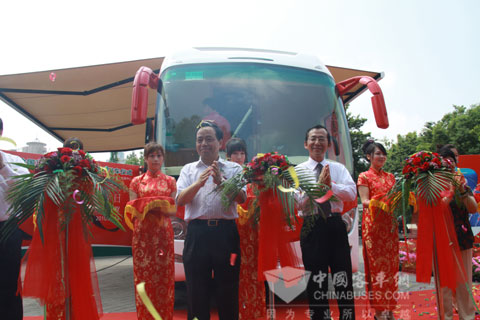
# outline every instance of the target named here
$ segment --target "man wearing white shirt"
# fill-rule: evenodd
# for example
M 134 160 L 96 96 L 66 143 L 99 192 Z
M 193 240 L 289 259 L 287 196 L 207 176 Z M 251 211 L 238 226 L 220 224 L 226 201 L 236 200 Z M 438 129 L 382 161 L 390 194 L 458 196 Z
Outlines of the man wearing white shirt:
M 21 259 L 21 252 L 22 234 L 18 227 L 5 241 L 0 243 L 0 318 L 6 320 L 18 320 L 23 319 L 23 312 L 22 299 L 20 294 L 17 295 L 17 287 L 20 269 Z M 27 169 L 11 164 L 14 163 L 25 163 L 20 157 L 0 151 L 0 233 L 1 235 L 3 226 L 8 218 L 7 212 L 10 206 L 6 199 L 8 190 L 12 182 L 12 176 L 30 173 Z M 0 118 L 0 137 L 3 133 L 3 123 Z
M 309 151 L 309 159 L 296 167 L 297 170 L 310 171 L 319 183 L 326 185 L 331 188 L 335 197 L 338 201 L 328 201 L 317 208 L 311 208 L 306 198 L 301 205 L 305 215 L 301 236 L 302 259 L 306 270 L 311 271 L 311 275 L 307 288 L 310 307 L 311 319 L 331 319 L 328 301 L 329 298 L 337 298 L 340 314 L 339 319 L 346 320 L 355 319 L 354 298 L 352 279 L 352 266 L 346 225 L 342 219 L 343 201 L 352 201 L 356 199 L 356 186 L 349 172 L 342 164 L 325 159 L 325 154 L 331 143 L 330 135 L 324 126 L 318 125 L 307 130 L 305 138 L 304 147 Z M 329 267 L 332 274 L 333 285 L 335 289 L 335 294 L 328 292 L 328 277 Z M 324 214 L 325 218 L 319 215 L 320 210 Z
M 209 283 L 213 276 L 215 282 L 218 314 L 220 320 L 233 320 L 238 319 L 238 293 L 240 258 L 239 236 L 235 221 L 238 216 L 235 202 L 228 208 L 223 207 L 220 196 L 214 189 L 226 179 L 231 178 L 242 170 L 241 166 L 233 162 L 225 161 L 219 157 L 219 150 L 222 143 L 223 134 L 221 130 L 213 121 L 201 121 L 196 134 L 196 148 L 200 157 L 199 161 L 189 163 L 182 168 L 177 184 L 177 205 L 185 207 L 185 219 L 188 223 L 187 234 L 184 245 L 183 258 L 187 287 L 188 319 L 198 318 L 199 320 L 210 319 L 210 300 Z M 241 191 L 235 200 L 239 203 L 245 202 L 246 197 L 245 191 Z

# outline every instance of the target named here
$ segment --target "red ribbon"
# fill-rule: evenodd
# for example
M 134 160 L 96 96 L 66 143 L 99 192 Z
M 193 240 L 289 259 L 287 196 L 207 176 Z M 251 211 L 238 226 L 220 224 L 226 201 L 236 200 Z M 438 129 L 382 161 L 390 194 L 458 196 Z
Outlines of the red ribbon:
M 316 202 L 321 204 L 327 201 L 333 196 L 333 192 L 332 190 L 328 190 L 325 195 L 317 199 L 315 199 Z
M 419 213 L 417 244 L 417 255 L 416 274 L 418 282 L 430 283 L 432 271 L 432 265 L 435 243 L 439 269 L 440 286 L 450 288 L 454 293 L 457 286 L 457 280 L 461 278 L 461 274 L 465 272 L 463 269 L 463 264 L 458 265 L 457 261 L 461 261 L 460 252 L 456 236 L 452 214 L 449 205 L 442 200 L 443 194 L 435 201 L 436 205 L 429 205 L 421 198 L 417 196 L 417 201 Z
M 102 315 L 102 309 L 98 284 L 90 243 L 85 238 L 81 217 L 79 211 L 75 211 L 68 227 L 68 250 L 66 246 L 66 230 L 62 228 L 60 221 L 62 212 L 47 196 L 44 205 L 44 218 L 42 222 L 44 241 L 42 242 L 38 228 L 36 229 L 26 257 L 27 261 L 23 291 L 24 296 L 39 299 L 41 303 L 47 307 L 47 319 L 65 319 L 65 299 L 70 296 L 72 319 L 87 319 L 98 320 Z M 62 278 L 62 268 L 66 276 Z M 68 288 L 64 285 L 68 283 Z
M 295 267 L 299 264 L 293 251 L 287 236 L 289 226 L 288 226 L 280 199 L 273 194 L 272 190 L 268 190 L 260 193 L 259 197 L 260 215 L 259 241 L 258 276 L 259 281 L 265 281 L 265 277 L 264 272 L 269 270 L 276 269 L 279 260 L 282 267 L 289 266 Z

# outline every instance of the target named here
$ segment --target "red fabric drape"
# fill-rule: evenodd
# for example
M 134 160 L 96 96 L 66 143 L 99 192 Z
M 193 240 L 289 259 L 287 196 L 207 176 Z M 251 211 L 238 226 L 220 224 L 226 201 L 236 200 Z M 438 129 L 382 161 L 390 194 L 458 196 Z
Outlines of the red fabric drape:
M 422 198 L 417 197 L 417 202 L 419 213 L 418 224 L 417 247 L 417 255 L 416 276 L 418 282 L 422 282 L 429 283 L 431 279 L 434 248 L 435 243 L 439 269 L 440 283 L 441 287 L 449 287 L 454 293 L 457 286 L 457 279 L 460 279 L 461 272 L 464 272 L 462 263 L 458 264 L 458 260 L 462 262 L 454 228 L 454 224 L 449 205 L 440 199 L 436 200 L 437 206 L 428 205 Z
M 98 320 L 102 315 L 102 309 L 96 273 L 90 244 L 85 238 L 80 212 L 75 211 L 67 229 L 61 227 L 62 211 L 47 197 L 44 207 L 44 215 L 42 226 L 44 240 L 42 241 L 38 228 L 36 229 L 26 257 L 27 261 L 23 291 L 23 296 L 39 299 L 40 303 L 46 306 L 47 312 L 47 319 L 65 319 L 65 301 L 68 296 L 71 301 L 71 318 L 76 320 L 85 319 Z M 68 247 L 65 245 L 68 234 Z
M 264 272 L 268 270 L 276 269 L 278 260 L 279 260 L 282 266 L 297 266 L 298 262 L 287 237 L 286 234 L 289 227 L 285 219 L 282 205 L 279 198 L 274 194 L 272 190 L 268 190 L 260 193 L 259 199 L 260 213 L 259 247 L 258 270 L 258 278 L 261 282 L 265 280 Z

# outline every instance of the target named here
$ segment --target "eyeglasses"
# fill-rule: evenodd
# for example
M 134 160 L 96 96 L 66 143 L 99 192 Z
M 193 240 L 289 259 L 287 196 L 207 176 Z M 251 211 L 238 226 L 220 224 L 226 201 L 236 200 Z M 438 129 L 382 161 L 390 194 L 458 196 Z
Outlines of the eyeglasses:
M 316 141 L 323 143 L 321 142 L 325 142 L 329 139 L 327 137 L 323 137 L 322 136 L 318 137 L 310 137 L 308 140 L 311 142 L 318 142 Z

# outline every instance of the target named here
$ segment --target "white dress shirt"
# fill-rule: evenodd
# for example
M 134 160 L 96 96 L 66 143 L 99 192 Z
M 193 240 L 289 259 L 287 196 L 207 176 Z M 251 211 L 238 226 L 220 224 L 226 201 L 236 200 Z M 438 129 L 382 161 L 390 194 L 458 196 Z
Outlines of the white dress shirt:
M 330 169 L 330 174 L 332 182 L 332 187 L 331 189 L 336 198 L 341 201 L 330 201 L 332 213 L 342 213 L 343 209 L 343 201 L 352 201 L 356 199 L 357 195 L 357 190 L 356 185 L 349 172 L 343 164 L 325 159 L 320 163 L 324 166 L 328 164 Z M 318 163 L 318 162 L 309 157 L 308 160 L 296 166 L 296 170 L 308 170 L 312 172 L 312 181 L 315 182 L 315 169 Z
M 0 169 L 0 221 L 4 221 L 8 219 L 7 212 L 10 206 L 10 204 L 6 201 L 7 193 L 11 184 L 15 181 L 10 178 L 13 176 L 20 175 L 29 173 L 28 169 L 18 166 L 11 164 L 14 163 L 25 163 L 21 157 L 0 151 L 0 155 L 1 155 L 3 159 L 4 167 Z
M 232 203 L 229 208 L 225 209 L 222 204 L 220 194 L 212 191 L 218 186 L 213 181 L 213 177 L 209 177 L 204 186 L 201 187 L 191 202 L 185 205 L 185 215 L 184 220 L 187 222 L 194 219 L 234 219 L 238 218 L 236 207 L 237 203 Z M 177 181 L 177 200 L 180 193 L 197 181 L 202 172 L 209 167 L 200 160 L 188 164 L 183 167 L 180 173 L 179 179 Z M 228 179 L 241 172 L 242 168 L 239 164 L 219 158 L 218 163 L 222 177 Z

